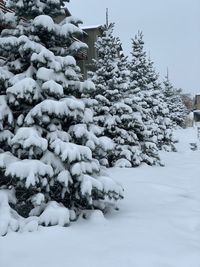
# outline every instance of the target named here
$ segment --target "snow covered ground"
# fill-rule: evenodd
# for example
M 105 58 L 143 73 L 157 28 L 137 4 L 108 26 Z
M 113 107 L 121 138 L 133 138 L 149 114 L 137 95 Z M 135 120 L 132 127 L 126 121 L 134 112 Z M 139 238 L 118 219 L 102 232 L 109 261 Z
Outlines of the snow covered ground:
M 12 233 L 0 238 L 0 267 L 98 267 L 200 267 L 200 151 L 192 151 L 189 144 L 196 141 L 196 131 L 191 128 L 184 130 L 180 130 L 176 132 L 181 142 L 177 145 L 179 153 L 162 153 L 162 158 L 165 163 L 165 167 L 152 167 L 144 166 L 133 169 L 110 169 L 109 173 L 116 180 L 122 183 L 125 189 L 125 198 L 119 205 L 120 210 L 108 215 L 105 219 L 100 212 L 93 213 L 89 220 L 82 219 L 67 228 L 54 227 L 48 228 L 40 228 L 39 232 L 29 233 Z

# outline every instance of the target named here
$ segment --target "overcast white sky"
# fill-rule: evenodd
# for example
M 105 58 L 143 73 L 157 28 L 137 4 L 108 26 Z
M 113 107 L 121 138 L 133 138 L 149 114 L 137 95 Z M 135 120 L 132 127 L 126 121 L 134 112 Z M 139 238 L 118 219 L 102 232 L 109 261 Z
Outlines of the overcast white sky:
M 109 7 L 109 15 L 110 21 L 116 23 L 115 35 L 120 37 L 123 44 L 124 50 L 128 55 L 131 49 L 131 38 L 136 34 L 138 30 L 142 30 L 144 34 L 144 40 L 146 44 L 146 49 L 150 54 L 155 63 L 157 69 L 164 77 L 168 66 L 170 77 L 176 87 L 180 87 L 186 92 L 200 92 L 200 0 L 113 0 L 72 0 L 68 7 L 72 14 L 82 19 L 85 25 L 105 24 L 105 10 Z

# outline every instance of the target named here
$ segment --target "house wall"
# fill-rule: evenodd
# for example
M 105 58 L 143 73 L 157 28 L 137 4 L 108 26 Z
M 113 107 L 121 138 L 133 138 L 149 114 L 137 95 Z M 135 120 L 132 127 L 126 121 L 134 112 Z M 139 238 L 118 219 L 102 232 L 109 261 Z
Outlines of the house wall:
M 198 95 L 196 95 L 195 98 L 194 108 L 197 110 L 200 110 L 200 94 Z
M 97 52 L 95 47 L 95 43 L 96 43 L 98 37 L 101 36 L 102 33 L 101 28 L 99 25 L 98 27 L 90 28 L 83 28 L 84 33 L 85 33 L 81 41 L 82 41 L 88 45 L 87 58 L 83 60 L 77 61 L 78 65 L 81 69 L 82 74 L 84 79 L 87 79 L 88 74 L 87 76 L 88 71 L 95 71 L 95 66 L 93 60 L 98 58 Z

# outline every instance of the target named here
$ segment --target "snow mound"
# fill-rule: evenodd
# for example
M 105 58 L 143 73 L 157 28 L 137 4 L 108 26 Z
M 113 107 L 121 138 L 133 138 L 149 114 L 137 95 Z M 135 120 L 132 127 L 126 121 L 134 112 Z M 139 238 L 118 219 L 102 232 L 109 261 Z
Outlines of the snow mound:
M 0 189 L 0 236 L 3 236 L 7 234 L 8 232 L 13 231 L 15 231 L 14 232 L 18 230 L 20 226 L 19 223 L 19 215 L 10 207 L 9 203 L 11 203 L 15 204 L 16 202 L 16 200 L 14 194 L 14 190 L 4 190 Z
M 115 166 L 115 167 L 124 168 L 131 168 L 132 166 L 132 164 L 126 159 L 120 159 L 116 161 Z
M 46 226 L 53 226 L 57 225 L 62 226 L 68 226 L 70 223 L 70 211 L 62 205 L 58 203 L 55 201 L 50 201 L 47 205 L 45 209 L 39 218 L 39 224 Z
M 89 219 L 90 222 L 96 224 L 102 224 L 103 222 L 103 225 L 106 221 L 106 220 L 102 211 L 98 210 L 94 210 L 92 211 L 88 211 L 85 217 L 88 219 Z
M 20 226 L 20 232 L 34 232 L 38 230 L 39 225 L 39 221 L 38 217 L 34 216 L 32 216 L 30 217 L 25 219 L 21 221 Z

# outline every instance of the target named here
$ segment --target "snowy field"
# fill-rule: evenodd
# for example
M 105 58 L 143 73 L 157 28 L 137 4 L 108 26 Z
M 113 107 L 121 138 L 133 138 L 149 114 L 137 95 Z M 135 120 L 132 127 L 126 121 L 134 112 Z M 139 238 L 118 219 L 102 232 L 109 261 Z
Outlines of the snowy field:
M 125 198 L 119 205 L 120 210 L 116 211 L 105 218 L 98 212 L 94 213 L 87 221 L 82 219 L 67 228 L 52 227 L 48 228 L 42 228 L 36 233 L 12 233 L 0 238 L 0 267 L 97 267 L 200 267 L 200 151 L 191 151 L 189 143 L 196 141 L 196 130 L 190 129 L 177 131 L 176 134 L 181 142 L 177 145 L 179 153 L 162 153 L 162 158 L 165 163 L 165 167 L 152 167 L 144 166 L 134 169 L 110 169 L 109 173 L 116 180 L 122 183 L 125 189 Z

